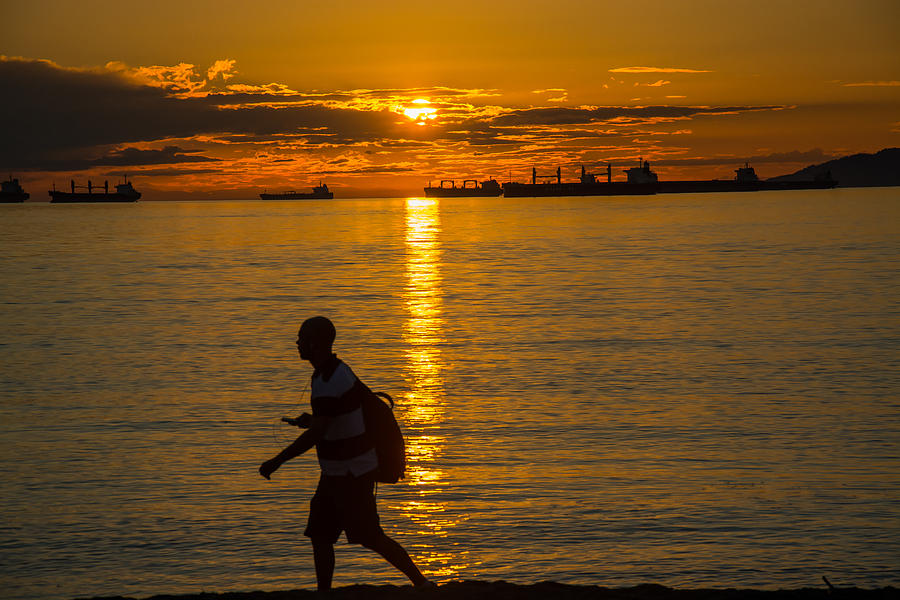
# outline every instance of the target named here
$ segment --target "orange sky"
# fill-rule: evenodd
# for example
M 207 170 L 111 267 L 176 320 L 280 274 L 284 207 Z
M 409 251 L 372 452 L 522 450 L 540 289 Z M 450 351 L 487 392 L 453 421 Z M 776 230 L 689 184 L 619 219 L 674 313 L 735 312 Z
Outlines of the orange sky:
M 581 164 L 599 172 L 610 161 L 617 173 L 643 155 L 663 178 L 730 177 L 733 169 L 749 159 L 764 178 L 839 156 L 900 145 L 900 4 L 893 0 L 727 3 L 702 0 L 622 2 L 560 0 L 471 2 L 273 1 L 263 3 L 195 0 L 141 2 L 137 1 L 0 1 L 5 32 L 0 47 L 0 79 L 4 137 L 0 167 L 20 178 L 36 200 L 53 181 L 114 179 L 127 171 L 146 199 L 187 197 L 250 198 L 263 189 L 301 189 L 325 180 L 338 196 L 418 194 L 429 180 L 470 177 L 526 180 L 533 165 L 549 174 L 560 164 L 565 178 L 573 179 Z

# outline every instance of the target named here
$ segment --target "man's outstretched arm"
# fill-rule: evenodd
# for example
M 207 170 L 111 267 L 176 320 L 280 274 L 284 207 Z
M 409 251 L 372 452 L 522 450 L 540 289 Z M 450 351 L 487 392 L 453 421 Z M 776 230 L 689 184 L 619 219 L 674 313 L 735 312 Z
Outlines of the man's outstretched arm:
M 312 422 L 309 429 L 302 434 L 293 442 L 273 458 L 266 461 L 259 467 L 259 474 L 269 480 L 271 474 L 287 461 L 306 452 L 311 448 L 324 436 L 331 419 L 326 417 L 313 417 Z

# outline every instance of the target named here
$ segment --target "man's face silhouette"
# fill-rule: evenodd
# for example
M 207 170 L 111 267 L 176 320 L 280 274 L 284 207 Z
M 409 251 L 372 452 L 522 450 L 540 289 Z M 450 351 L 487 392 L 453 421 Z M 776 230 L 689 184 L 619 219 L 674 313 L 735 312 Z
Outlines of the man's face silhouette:
M 335 336 L 334 325 L 325 317 L 315 317 L 304 321 L 299 330 L 296 343 L 301 358 L 313 362 L 325 360 L 331 355 L 331 349 Z
M 312 337 L 308 332 L 304 332 L 302 328 L 298 335 L 296 343 L 300 357 L 304 360 L 310 360 L 312 356 L 312 349 L 313 345 L 312 341 Z

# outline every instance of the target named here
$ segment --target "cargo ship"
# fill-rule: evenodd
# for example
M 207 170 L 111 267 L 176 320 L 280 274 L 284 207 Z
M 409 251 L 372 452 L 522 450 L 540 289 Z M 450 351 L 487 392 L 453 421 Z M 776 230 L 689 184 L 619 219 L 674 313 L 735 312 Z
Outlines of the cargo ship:
M 320 185 L 313 187 L 313 192 L 298 192 L 292 191 L 277 193 L 268 193 L 264 192 L 259 195 L 262 200 L 284 200 L 307 199 L 333 199 L 333 192 L 329 191 L 328 186 L 320 182 Z
M 24 191 L 24 190 L 19 183 L 18 179 L 14 179 L 10 176 L 9 180 L 0 182 L 0 203 L 19 203 L 23 202 L 29 198 L 30 194 Z
M 125 176 L 125 182 L 116 185 L 116 191 L 111 193 L 107 180 L 102 188 L 93 186 L 90 180 L 87 186 L 76 186 L 74 180 L 70 181 L 71 192 L 57 191 L 54 184 L 54 189 L 48 192 L 51 198 L 51 203 L 103 202 L 134 202 L 141 198 L 141 193 L 136 191 Z
M 695 193 L 718 192 L 766 191 L 781 190 L 818 189 L 827 189 L 836 187 L 839 183 L 832 178 L 829 170 L 824 176 L 811 181 L 772 181 L 760 180 L 754 170 L 748 162 L 743 167 L 735 169 L 735 179 L 684 181 L 660 181 L 659 186 L 659 193 Z
M 479 182 L 476 180 L 464 180 L 461 187 L 457 187 L 455 181 L 451 180 L 442 180 L 437 188 L 430 184 L 424 188 L 425 197 L 498 197 L 503 193 L 503 189 L 497 181 L 492 178 L 486 181 Z M 444 184 L 451 184 L 448 186 Z
M 502 186 L 505 197 L 598 196 L 641 195 L 651 195 L 656 193 L 658 184 L 657 175 L 650 169 L 649 162 L 641 161 L 639 166 L 624 170 L 627 181 L 612 181 L 612 164 L 607 164 L 606 181 L 599 181 L 594 173 L 587 173 L 582 165 L 580 181 L 574 182 L 562 182 L 561 169 L 558 167 L 555 175 L 538 175 L 536 169 L 532 169 L 532 183 L 507 182 Z M 544 179 L 539 183 L 538 179 Z

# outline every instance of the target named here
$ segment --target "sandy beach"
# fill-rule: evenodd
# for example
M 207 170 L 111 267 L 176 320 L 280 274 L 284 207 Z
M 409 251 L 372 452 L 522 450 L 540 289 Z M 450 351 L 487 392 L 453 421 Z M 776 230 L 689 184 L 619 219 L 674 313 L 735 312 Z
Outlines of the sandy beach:
M 840 598 L 874 600 L 900 598 L 900 590 L 890 587 L 867 589 L 837 587 L 830 589 L 823 583 L 822 588 L 807 588 L 770 591 L 747 589 L 674 589 L 659 585 L 648 584 L 625 588 L 609 588 L 597 586 L 568 585 L 551 582 L 523 585 L 504 582 L 463 581 L 443 584 L 436 589 L 421 591 L 408 586 L 381 585 L 355 585 L 337 588 L 324 595 L 311 590 L 292 590 L 265 592 L 204 593 L 184 595 L 158 595 L 145 600 L 299 600 L 323 598 L 338 600 L 384 600 L 426 598 L 449 600 L 652 600 L 728 600 L 835 599 Z M 92 600 L 135 600 L 130 598 L 115 596 Z

